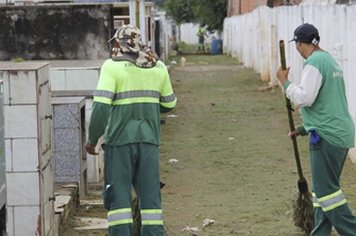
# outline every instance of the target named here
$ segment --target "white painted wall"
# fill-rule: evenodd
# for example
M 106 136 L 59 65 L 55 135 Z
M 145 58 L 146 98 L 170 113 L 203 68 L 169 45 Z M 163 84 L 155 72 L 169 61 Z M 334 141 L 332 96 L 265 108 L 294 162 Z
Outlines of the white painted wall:
M 301 3 L 301 5 L 316 4 L 332 4 L 336 3 L 336 0 L 303 0 Z
M 356 95 L 355 91 L 356 85 L 355 73 L 356 63 L 356 5 L 311 4 L 296 6 L 284 6 L 276 8 L 260 7 L 248 14 L 226 18 L 224 24 L 223 43 L 223 52 L 238 58 L 245 66 L 253 68 L 261 74 L 261 79 L 267 81 L 274 85 L 278 84 L 275 74 L 280 65 L 279 52 L 279 40 L 284 40 L 286 45 L 286 55 L 287 65 L 291 67 L 290 75 L 290 79 L 294 81 L 299 81 L 301 74 L 303 63 L 303 59 L 296 50 L 294 43 L 287 43 L 292 38 L 294 29 L 304 22 L 314 24 L 319 30 L 321 39 L 320 46 L 331 53 L 338 61 L 343 68 L 350 111 L 356 122 Z
M 186 43 L 189 44 L 198 44 L 198 37 L 196 34 L 199 28 L 199 24 L 187 23 L 186 24 L 182 24 L 180 27 L 181 33 L 181 41 Z
M 85 91 L 93 91 L 95 90 L 99 79 L 101 66 L 105 60 L 87 61 L 76 61 L 69 60 L 65 61 L 50 61 L 50 80 L 52 93 L 59 92 L 71 92 L 75 91 L 79 93 Z M 103 152 L 101 149 L 98 156 L 87 154 L 87 179 L 89 183 L 98 183 L 103 177 Z M 87 131 L 88 130 L 89 123 L 92 109 L 93 98 L 87 97 L 85 106 L 86 112 L 85 116 L 86 122 L 85 126 Z M 85 133 L 88 135 L 88 132 Z
M 173 34 L 172 36 L 173 28 L 173 20 L 166 16 L 166 12 L 162 11 L 157 11 L 155 8 L 152 13 L 152 23 L 153 25 L 155 21 L 158 21 L 160 26 L 160 38 L 155 38 L 154 33 L 154 27 L 152 27 L 153 29 L 151 33 L 151 36 L 154 41 L 159 41 L 160 47 L 160 59 L 165 62 L 167 62 L 170 56 L 171 48 L 171 46 L 173 42 Z M 151 41 L 151 46 L 154 52 L 155 51 L 159 51 L 155 48 L 156 46 L 153 41 L 152 43 Z

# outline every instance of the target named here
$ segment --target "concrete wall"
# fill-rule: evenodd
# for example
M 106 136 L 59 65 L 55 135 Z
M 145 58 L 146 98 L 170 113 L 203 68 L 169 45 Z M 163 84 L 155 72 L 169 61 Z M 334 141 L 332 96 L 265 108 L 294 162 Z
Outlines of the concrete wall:
M 266 6 L 267 4 L 267 0 L 229 0 L 228 15 L 230 16 L 244 14 L 252 11 L 256 8 L 260 6 Z
M 97 59 L 109 57 L 109 47 L 107 40 L 111 34 L 112 24 L 111 5 L 101 5 L 52 5 L 30 6 L 4 6 L 0 8 L 0 60 L 10 60 L 16 58 L 23 58 L 27 60 L 43 60 L 66 59 Z
M 79 96 L 85 96 L 85 129 L 88 130 L 92 107 L 93 100 L 92 95 L 97 85 L 99 78 L 101 65 L 103 64 L 104 60 L 95 60 L 88 61 L 80 60 L 76 61 L 72 60 L 67 60 L 63 61 L 50 61 L 50 78 L 52 97 Z M 98 183 L 103 177 L 103 152 L 100 148 L 100 155 L 96 156 L 86 153 L 87 163 L 87 179 L 89 183 Z M 89 135 L 87 131 L 85 135 Z
M 259 6 L 267 6 L 267 0 L 240 0 L 241 2 L 241 13 L 244 14 L 250 12 L 254 9 L 258 7 Z
M 229 0 L 228 3 L 228 15 L 229 17 L 235 15 L 245 14 L 252 11 L 258 7 L 263 6 L 268 6 L 268 0 Z M 289 4 L 295 5 L 299 4 L 303 1 L 302 0 L 292 0 L 286 1 L 288 0 L 272 0 L 273 7 Z M 311 1 L 311 0 L 307 0 L 303 0 L 306 1 Z M 319 1 L 326 1 L 324 0 L 318 0 Z M 313 1 L 317 1 L 316 0 L 312 0 L 312 2 Z
M 350 111 L 356 122 L 356 93 L 353 91 L 356 87 L 354 68 L 356 68 L 356 47 L 355 43 L 356 39 L 356 5 L 321 5 L 313 4 L 311 5 L 289 6 L 284 6 L 276 8 L 260 7 L 248 14 L 226 18 L 224 23 L 223 48 L 224 52 L 238 58 L 243 64 L 254 69 L 261 74 L 261 80 L 268 81 L 274 85 L 278 84 L 275 74 L 280 65 L 279 52 L 279 40 L 284 40 L 286 44 L 286 55 L 287 65 L 290 66 L 290 79 L 297 82 L 300 80 L 303 63 L 303 59 L 296 50 L 294 43 L 287 43 L 292 38 L 294 29 L 301 24 L 306 22 L 314 24 L 319 30 L 321 38 L 320 46 L 332 54 L 343 68 Z
M 7 201 L 6 200 L 6 178 L 5 171 L 6 173 L 5 152 L 5 142 L 4 137 L 5 133 L 4 120 L 3 91 L 4 89 L 2 80 L 0 80 L 0 235 L 3 235 L 3 231 L 5 231 L 6 227 L 6 217 L 5 206 Z
M 53 181 L 51 129 L 52 122 L 49 116 L 52 114 L 50 100 L 49 65 L 44 62 L 28 62 L 20 63 L 2 62 L 0 65 L 0 80 L 4 80 L 4 106 L 6 177 L 7 204 L 6 208 L 7 214 L 7 236 L 28 235 L 53 235 L 54 229 L 54 196 Z
M 154 51 L 160 52 L 160 57 L 164 62 L 168 61 L 170 56 L 171 48 L 173 41 L 173 34 L 174 24 L 173 20 L 166 16 L 166 13 L 162 11 L 154 11 L 152 14 L 152 22 L 155 23 L 159 23 L 155 27 L 160 27 L 157 29 L 159 32 L 159 38 L 154 37 L 154 41 L 152 43 L 152 47 Z M 153 26 L 153 32 L 155 29 Z M 156 41 L 158 45 L 155 45 Z M 156 47 L 160 47 L 158 49 L 158 51 Z

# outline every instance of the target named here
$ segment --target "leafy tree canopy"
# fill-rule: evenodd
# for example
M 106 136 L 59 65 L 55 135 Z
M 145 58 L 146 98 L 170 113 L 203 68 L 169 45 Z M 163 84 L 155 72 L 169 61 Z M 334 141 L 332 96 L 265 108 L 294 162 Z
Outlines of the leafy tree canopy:
M 163 7 L 164 3 L 164 0 L 152 0 L 150 1 L 154 2 L 155 6 L 159 8 Z
M 172 17 L 178 24 L 187 23 L 198 23 L 203 26 L 206 26 L 209 31 L 219 30 L 223 30 L 223 21 L 227 14 L 227 0 L 164 0 L 164 7 L 168 15 Z
M 165 0 L 164 3 L 164 7 L 168 15 L 172 17 L 176 22 L 179 25 L 183 23 L 191 22 L 195 22 L 196 18 L 194 12 L 194 1 L 186 0 Z

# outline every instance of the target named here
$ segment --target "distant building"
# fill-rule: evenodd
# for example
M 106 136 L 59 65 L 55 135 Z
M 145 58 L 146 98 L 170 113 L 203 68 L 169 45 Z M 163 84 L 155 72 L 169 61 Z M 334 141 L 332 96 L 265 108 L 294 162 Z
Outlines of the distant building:
M 277 6 L 286 5 L 296 5 L 302 2 L 302 0 L 228 0 L 228 16 L 239 15 L 247 13 L 252 11 L 256 8 L 260 6 L 277 7 Z

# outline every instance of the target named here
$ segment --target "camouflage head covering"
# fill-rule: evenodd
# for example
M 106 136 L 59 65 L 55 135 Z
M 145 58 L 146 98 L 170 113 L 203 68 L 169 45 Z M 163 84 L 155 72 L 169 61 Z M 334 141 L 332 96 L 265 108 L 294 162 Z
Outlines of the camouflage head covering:
M 111 58 L 116 61 L 129 61 L 133 63 L 137 66 L 143 68 L 150 68 L 156 66 L 156 60 L 151 50 L 149 49 L 144 49 L 142 45 L 140 31 L 137 27 L 129 25 L 124 25 L 119 28 L 116 32 L 114 36 L 109 41 L 109 42 L 113 40 L 113 44 Z

